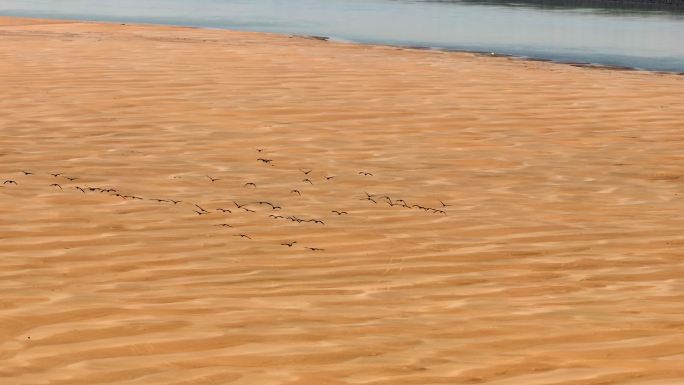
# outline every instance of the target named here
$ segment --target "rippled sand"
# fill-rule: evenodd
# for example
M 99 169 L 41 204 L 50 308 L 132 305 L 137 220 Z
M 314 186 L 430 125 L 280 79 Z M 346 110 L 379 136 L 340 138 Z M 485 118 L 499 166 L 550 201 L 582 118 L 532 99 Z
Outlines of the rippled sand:
M 349 45 L 288 36 L 170 27 L 58 22 L 0 18 L 0 183 L 0 206 L 0 381 L 1 385 L 153 384 L 338 385 L 342 384 L 675 385 L 684 381 L 684 88 L 682 76 L 605 70 L 461 54 Z

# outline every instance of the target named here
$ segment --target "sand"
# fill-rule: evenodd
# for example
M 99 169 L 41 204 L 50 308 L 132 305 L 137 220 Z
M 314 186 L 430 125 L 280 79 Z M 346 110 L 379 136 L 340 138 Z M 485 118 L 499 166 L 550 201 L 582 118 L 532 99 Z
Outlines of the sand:
M 187 28 L 1 18 L 0 23 L 0 183 L 0 205 L 0 383 L 4 385 L 155 384 L 341 385 L 456 384 L 527 385 L 676 385 L 684 382 L 684 153 L 684 76 L 587 68 L 493 57 L 346 44 L 278 35 Z

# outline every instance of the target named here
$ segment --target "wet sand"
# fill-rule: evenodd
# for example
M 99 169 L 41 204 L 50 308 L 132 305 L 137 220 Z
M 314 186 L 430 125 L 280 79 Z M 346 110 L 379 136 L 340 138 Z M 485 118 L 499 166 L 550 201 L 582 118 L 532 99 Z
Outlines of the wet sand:
M 387 385 L 412 384 L 571 385 L 676 385 L 684 379 L 684 264 L 684 76 L 595 69 L 466 54 L 355 45 L 276 35 L 173 27 L 87 23 L 0 18 L 0 275 L 0 382 L 4 385 L 180 384 Z

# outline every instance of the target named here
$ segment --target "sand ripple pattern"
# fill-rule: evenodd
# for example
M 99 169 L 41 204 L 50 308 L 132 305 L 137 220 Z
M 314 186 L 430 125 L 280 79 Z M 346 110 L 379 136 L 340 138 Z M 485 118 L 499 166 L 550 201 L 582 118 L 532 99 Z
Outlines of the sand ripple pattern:
M 684 215 L 684 78 L 674 75 L 608 71 L 550 64 L 382 47 L 365 47 L 293 37 L 184 28 L 0 19 L 0 319 L 0 384 L 9 385 L 169 384 L 395 385 L 402 384 L 581 385 L 675 385 L 684 382 Z

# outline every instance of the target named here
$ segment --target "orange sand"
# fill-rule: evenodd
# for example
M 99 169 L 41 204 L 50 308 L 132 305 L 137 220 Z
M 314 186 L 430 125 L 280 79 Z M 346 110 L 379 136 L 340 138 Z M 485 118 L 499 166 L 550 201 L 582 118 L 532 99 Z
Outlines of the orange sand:
M 593 69 L 471 55 L 343 44 L 277 35 L 169 27 L 5 19 L 0 19 L 0 182 L 0 202 L 0 385 L 156 384 L 335 385 L 478 384 L 505 385 L 672 385 L 684 383 L 684 77 L 673 75 Z M 323 220 L 324 224 L 294 221 L 269 215 Z M 398 200 L 447 212 L 403 207 Z M 123 198 L 87 186 L 144 198 Z M 199 216 L 195 203 L 211 213 Z M 150 199 L 181 199 L 177 204 Z M 278 211 L 258 200 L 282 206 Z M 367 191 L 377 202 L 363 200 Z

